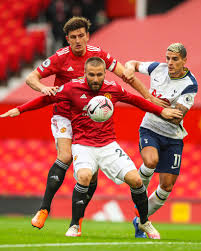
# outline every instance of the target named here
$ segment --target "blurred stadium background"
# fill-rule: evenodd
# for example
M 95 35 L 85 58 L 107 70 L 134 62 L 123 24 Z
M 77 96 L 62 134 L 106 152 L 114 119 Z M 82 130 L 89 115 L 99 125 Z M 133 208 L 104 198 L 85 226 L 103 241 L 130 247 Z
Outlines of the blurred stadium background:
M 41 95 L 28 87 L 24 82 L 26 76 L 44 59 L 54 53 L 57 48 L 67 45 L 61 30 L 64 22 L 74 15 L 82 15 L 89 18 L 93 24 L 89 44 L 99 46 L 113 55 L 118 60 L 123 63 L 130 59 L 135 59 L 143 61 L 164 61 L 166 49 L 170 43 L 181 42 L 186 46 L 188 53 L 188 61 L 187 66 L 197 78 L 198 84 L 201 80 L 201 74 L 200 70 L 201 60 L 200 55 L 201 47 L 200 43 L 201 37 L 200 29 L 201 17 L 200 13 L 201 5 L 201 0 L 146 0 L 104 0 L 82 0 L 78 1 L 68 0 L 27 0 L 23 1 L 11 0 L 0 0 L 0 46 L 1 50 L 0 59 L 0 114 L 35 97 Z M 0 119 L 0 214 L 7 215 L 14 215 L 18 214 L 33 215 L 38 209 L 45 189 L 47 173 L 56 157 L 56 152 L 53 138 L 51 134 L 50 123 L 52 108 L 48 107 L 42 110 L 27 113 L 18 118 Z M 194 106 L 185 119 L 184 125 L 189 133 L 185 140 L 184 151 L 180 176 L 168 201 L 162 209 L 152 217 L 152 221 L 182 223 L 201 223 L 201 216 L 200 212 L 201 204 L 200 166 L 201 158 L 201 93 L 199 89 Z M 98 182 L 98 187 L 93 200 L 86 211 L 86 218 L 100 220 L 124 221 L 132 219 L 134 215 L 133 206 L 130 200 L 130 192 L 126 185 L 117 186 L 110 181 L 100 172 Z M 139 169 L 142 162 L 138 149 L 138 129 L 144 113 L 133 107 L 118 104 L 114 116 L 118 140 L 120 144 L 131 157 Z M 71 196 L 74 185 L 72 166 L 66 174 L 65 181 L 53 201 L 51 213 L 51 217 L 71 217 Z M 133 90 L 111 74 L 107 73 L 107 80 L 115 79 L 127 89 L 136 94 Z M 155 189 L 158 183 L 156 174 L 149 187 L 149 194 Z M 48 85 L 52 85 L 55 76 L 42 80 Z M 139 76 L 148 88 L 149 82 L 147 77 Z M 148 3 L 144 10 L 142 3 Z

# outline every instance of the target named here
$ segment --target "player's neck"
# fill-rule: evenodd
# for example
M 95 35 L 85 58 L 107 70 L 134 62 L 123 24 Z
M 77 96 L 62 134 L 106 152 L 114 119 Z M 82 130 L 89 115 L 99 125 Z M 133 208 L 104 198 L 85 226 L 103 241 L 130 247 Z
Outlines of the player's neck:
M 78 57 L 80 57 L 84 56 L 86 52 L 86 47 L 83 51 L 79 51 L 79 52 L 74 51 L 73 54 Z
M 172 73 L 174 74 L 169 74 L 171 78 L 181 78 L 185 76 L 188 70 L 187 68 L 183 68 L 180 72 Z

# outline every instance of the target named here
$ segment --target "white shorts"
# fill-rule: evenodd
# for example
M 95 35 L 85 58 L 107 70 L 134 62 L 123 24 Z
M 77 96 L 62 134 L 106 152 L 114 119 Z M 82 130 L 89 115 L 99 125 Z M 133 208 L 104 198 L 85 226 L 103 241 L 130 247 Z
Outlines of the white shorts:
M 114 181 L 115 183 L 120 184 L 124 182 L 124 177 L 129 171 L 136 170 L 136 168 L 133 162 L 129 157 L 122 149 L 117 142 L 113 142 L 103 147 L 96 147 L 88 146 L 77 144 L 73 144 L 72 147 L 74 174 L 75 179 L 77 180 L 77 174 L 78 170 L 82 168 L 87 168 L 91 170 L 94 175 L 98 170 L 100 168 L 108 178 Z
M 59 115 L 54 115 L 51 119 L 51 125 L 52 133 L 55 139 L 56 142 L 57 140 L 57 138 L 65 138 L 72 139 L 72 130 L 71 121 L 68 119 Z

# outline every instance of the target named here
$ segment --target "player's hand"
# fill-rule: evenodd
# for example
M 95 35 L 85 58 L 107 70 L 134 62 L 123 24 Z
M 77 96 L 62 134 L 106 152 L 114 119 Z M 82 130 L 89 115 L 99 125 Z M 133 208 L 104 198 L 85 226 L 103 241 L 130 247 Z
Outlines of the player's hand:
M 172 119 L 176 118 L 177 119 L 181 119 L 183 118 L 183 114 L 180 110 L 176 109 L 168 108 L 164 108 L 161 113 L 161 116 L 166 119 Z
M 0 115 L 0 118 L 10 117 L 14 117 L 20 115 L 20 110 L 19 112 L 18 108 L 13 108 L 15 109 L 12 109 L 3 114 Z
M 164 108 L 166 108 L 170 106 L 170 105 L 171 104 L 166 101 L 153 96 L 152 94 L 150 97 L 145 100 L 147 100 L 155 104 Z
M 41 93 L 45 94 L 43 95 L 47 95 L 51 96 L 51 95 L 55 96 L 57 92 L 57 90 L 60 88 L 57 86 L 49 87 L 45 86 L 41 89 Z
M 123 81 L 129 84 L 131 84 L 135 79 L 135 77 L 134 70 L 130 68 L 125 68 L 125 69 L 122 76 Z

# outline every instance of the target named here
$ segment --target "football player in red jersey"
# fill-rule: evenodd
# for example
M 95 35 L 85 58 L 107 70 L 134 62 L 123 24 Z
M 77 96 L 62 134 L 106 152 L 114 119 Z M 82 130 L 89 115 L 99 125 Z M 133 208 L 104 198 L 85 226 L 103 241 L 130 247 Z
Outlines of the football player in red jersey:
M 179 118 L 183 115 L 179 110 L 159 107 L 144 99 L 126 92 L 123 88 L 115 82 L 104 81 L 106 65 L 103 59 L 96 57 L 92 57 L 87 60 L 85 64 L 85 78 L 74 80 L 60 87 L 55 96 L 43 96 L 11 110 L 0 117 L 16 116 L 25 111 L 41 108 L 46 105 L 67 100 L 71 102 L 72 123 L 73 133 L 73 144 L 72 149 L 74 160 L 74 171 L 77 182 L 73 191 L 72 204 L 72 219 L 70 227 L 65 236 L 81 236 L 81 231 L 79 225 L 79 220 L 83 217 L 86 206 L 87 197 L 90 185 L 99 168 L 111 179 L 115 182 L 125 182 L 130 186 L 132 198 L 138 209 L 140 216 L 140 222 L 139 227 L 148 234 L 149 238 L 159 239 L 160 235 L 148 220 L 147 216 L 148 208 L 148 201 L 145 188 L 134 164 L 117 143 L 114 128 L 113 118 L 101 123 L 95 122 L 90 119 L 86 112 L 86 107 L 90 99 L 98 95 L 102 95 L 110 93 L 112 103 L 114 104 L 119 101 L 131 104 L 145 111 L 153 113 L 166 119 L 170 119 L 174 117 Z M 83 100 L 83 94 L 85 97 Z
M 163 105 L 162 101 L 150 95 L 148 91 L 141 82 L 134 77 L 133 71 L 126 70 L 124 73 L 124 67 L 111 56 L 100 48 L 88 45 L 90 21 L 82 17 L 74 17 L 67 21 L 64 27 L 64 31 L 66 35 L 66 38 L 70 46 L 60 49 L 53 55 L 47 59 L 35 70 L 28 75 L 26 82 L 33 89 L 47 95 L 54 95 L 58 87 L 68 82 L 72 79 L 78 78 L 84 76 L 84 62 L 90 57 L 96 56 L 100 57 L 105 61 L 107 70 L 114 72 L 118 76 L 129 82 L 134 88 L 140 92 L 143 97 L 148 98 Z M 72 161 L 72 154 L 71 149 L 72 137 L 71 116 L 69 102 L 65 101 L 54 105 L 53 110 L 53 116 L 51 120 L 51 127 L 53 135 L 54 136 L 57 148 L 57 159 L 50 169 L 47 180 L 46 190 L 42 202 L 40 209 L 32 220 L 32 225 L 39 228 L 42 228 L 50 210 L 51 202 L 55 194 L 63 182 L 66 172 Z M 40 81 L 41 79 L 55 74 L 54 86 L 50 87 L 45 86 Z M 93 194 L 96 188 L 96 181 L 90 185 L 89 193 Z

